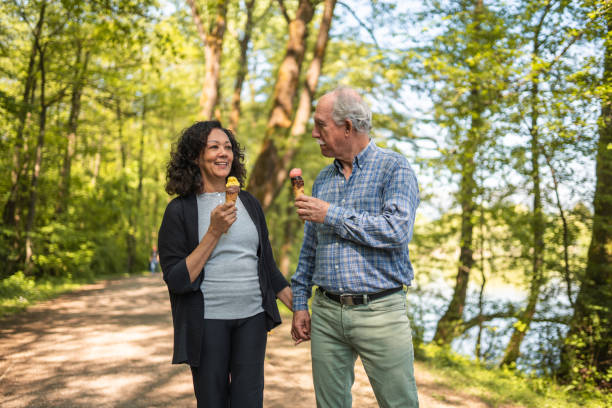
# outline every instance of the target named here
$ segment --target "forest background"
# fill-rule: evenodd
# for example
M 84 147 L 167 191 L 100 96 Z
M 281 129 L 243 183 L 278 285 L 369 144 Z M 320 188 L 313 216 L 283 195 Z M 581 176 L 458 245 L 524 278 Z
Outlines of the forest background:
M 140 273 L 145 269 L 168 198 L 164 190 L 166 162 L 181 130 L 197 120 L 216 118 L 234 131 L 245 150 L 249 177 L 246 188 L 258 198 L 265 209 L 277 262 L 288 279 L 295 269 L 302 238 L 302 222 L 296 217 L 287 176 L 291 167 L 302 167 L 307 188 L 327 162 L 310 136 L 313 105 L 320 95 L 343 83 L 360 90 L 374 110 L 372 139 L 407 156 L 418 176 L 422 200 L 410 249 L 416 275 L 409 297 L 417 351 L 434 345 L 455 349 L 489 366 L 500 366 L 557 381 L 576 391 L 594 387 L 609 393 L 612 379 L 612 156 L 612 8 L 608 0 L 407 1 L 375 0 L 202 0 L 172 1 L 153 0 L 53 1 L 0 0 L 0 198 L 2 221 L 0 232 L 0 298 L 5 306 L 19 307 L 43 281 L 77 282 L 111 274 Z

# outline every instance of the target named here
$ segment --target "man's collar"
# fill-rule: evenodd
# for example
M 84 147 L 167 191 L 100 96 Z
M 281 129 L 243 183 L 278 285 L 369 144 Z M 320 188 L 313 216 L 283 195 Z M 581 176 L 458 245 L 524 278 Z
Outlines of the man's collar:
M 373 140 L 371 138 L 370 140 L 364 149 L 357 154 L 353 160 L 353 167 L 357 166 L 360 170 L 363 165 L 367 162 L 372 155 L 376 146 Z M 342 164 L 335 158 L 333 162 L 339 172 L 343 174 L 342 168 Z
M 372 139 L 371 138 L 369 142 L 366 146 L 362 151 L 358 153 L 354 160 L 354 165 L 358 166 L 361 169 L 363 165 L 367 162 L 372 155 L 376 146 Z

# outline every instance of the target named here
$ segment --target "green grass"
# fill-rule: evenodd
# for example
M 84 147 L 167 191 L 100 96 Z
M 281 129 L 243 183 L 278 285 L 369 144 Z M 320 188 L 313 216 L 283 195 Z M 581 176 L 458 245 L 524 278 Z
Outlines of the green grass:
M 500 407 L 506 405 L 533 408 L 603 408 L 612 406 L 612 395 L 603 393 L 595 388 L 580 391 L 572 390 L 556 383 L 552 379 L 530 376 L 508 369 L 491 368 L 450 351 L 432 344 L 426 344 L 418 353 L 424 363 L 434 376 L 441 379 L 440 383 L 455 390 L 480 398 L 491 407 Z
M 96 281 L 127 276 L 127 274 L 116 275 L 98 276 L 94 279 L 89 279 L 81 278 L 77 279 L 70 276 L 66 277 L 51 277 L 36 279 L 32 277 L 25 276 L 21 271 L 5 279 L 0 280 L 0 318 L 20 312 L 26 309 L 33 304 L 56 297 L 63 293 L 75 290 L 86 284 L 94 283 Z

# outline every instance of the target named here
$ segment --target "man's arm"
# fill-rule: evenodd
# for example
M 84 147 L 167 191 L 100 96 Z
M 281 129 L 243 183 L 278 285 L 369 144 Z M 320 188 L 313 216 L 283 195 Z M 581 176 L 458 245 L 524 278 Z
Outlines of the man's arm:
M 382 212 L 378 215 L 372 215 L 365 211 L 357 211 L 351 208 L 338 206 L 313 197 L 301 196 L 296 199 L 296 207 L 298 207 L 298 213 L 302 219 L 325 224 L 333 228 L 340 237 L 362 245 L 378 248 L 395 248 L 403 246 L 411 240 L 414 223 L 416 209 L 419 203 L 419 197 L 417 181 L 413 172 L 408 165 L 394 169 L 384 187 Z
M 313 283 L 312 281 L 315 262 L 316 240 L 315 225 L 308 221 L 305 225 L 303 242 L 296 271 L 291 278 L 291 284 L 293 295 L 293 308 L 294 312 L 300 310 L 308 310 L 308 300 L 311 295 Z
M 308 300 L 312 292 L 312 280 L 314 268 L 316 245 L 316 234 L 314 224 L 309 222 L 305 224 L 304 238 L 296 271 L 292 277 L 291 283 L 293 298 L 293 316 L 291 332 L 292 337 L 296 345 L 304 341 L 310 340 L 310 317 L 308 309 Z

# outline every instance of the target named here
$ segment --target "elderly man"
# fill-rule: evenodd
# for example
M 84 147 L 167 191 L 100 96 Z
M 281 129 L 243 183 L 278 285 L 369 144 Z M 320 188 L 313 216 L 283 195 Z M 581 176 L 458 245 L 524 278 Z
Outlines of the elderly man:
M 313 185 L 312 196 L 299 196 L 295 202 L 297 214 L 305 221 L 304 239 L 297 268 L 292 280 L 294 314 L 291 333 L 296 343 L 311 340 L 312 365 L 317 407 L 348 408 L 352 406 L 351 388 L 354 381 L 354 362 L 360 356 L 380 407 L 418 407 L 418 399 L 413 370 L 413 351 L 410 323 L 406 313 L 406 296 L 403 287 L 411 284 L 413 271 L 409 258 L 408 244 L 412 235 L 416 209 L 419 203 L 417 180 L 405 157 L 395 152 L 380 148 L 370 140 L 368 133 L 371 127 L 371 110 L 355 90 L 342 87 L 322 96 L 315 109 L 313 135 L 324 156 L 336 159 L 320 172 Z M 312 321 L 307 306 L 313 285 L 317 286 L 312 305 Z

